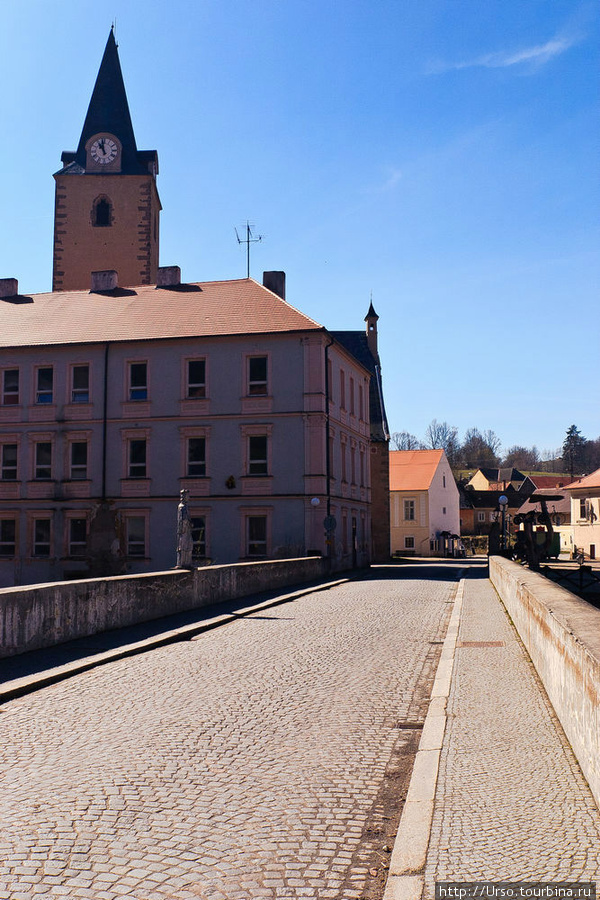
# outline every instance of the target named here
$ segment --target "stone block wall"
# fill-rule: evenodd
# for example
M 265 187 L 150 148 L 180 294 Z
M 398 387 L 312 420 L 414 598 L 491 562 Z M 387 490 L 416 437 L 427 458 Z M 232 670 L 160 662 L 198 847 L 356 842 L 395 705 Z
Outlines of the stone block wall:
M 174 570 L 154 573 L 6 588 L 0 590 L 0 657 L 6 657 L 62 643 L 71 640 L 258 593 L 323 578 L 326 573 L 327 562 L 321 556 L 297 559 L 243 563 L 186 570 Z

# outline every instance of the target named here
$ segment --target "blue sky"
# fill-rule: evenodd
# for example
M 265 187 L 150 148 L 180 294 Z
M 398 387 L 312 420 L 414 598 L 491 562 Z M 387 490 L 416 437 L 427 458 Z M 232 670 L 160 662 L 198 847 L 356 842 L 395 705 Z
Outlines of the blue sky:
M 86 5 L 75 14 L 46 0 L 5 0 L 0 48 L 0 76 L 3 122 L 0 161 L 4 213 L 0 220 L 0 277 L 17 277 L 22 292 L 50 289 L 54 182 L 62 150 L 75 150 L 111 22 L 116 19 L 120 56 L 139 148 L 159 150 L 161 203 L 161 265 L 179 264 L 186 281 L 244 277 L 246 255 L 234 236 L 249 219 L 264 239 L 252 249 L 251 274 L 260 281 L 264 269 L 285 269 L 289 301 L 331 329 L 361 329 L 371 296 L 379 317 L 380 343 L 390 429 L 422 435 L 433 417 L 457 426 L 461 437 L 469 426 L 495 430 L 504 446 L 536 444 L 541 451 L 561 446 L 567 427 L 575 422 L 588 439 L 600 435 L 600 362 L 598 301 L 600 296 L 599 56 L 600 10 L 595 0 L 204 0 L 112 0 L 111 4 Z

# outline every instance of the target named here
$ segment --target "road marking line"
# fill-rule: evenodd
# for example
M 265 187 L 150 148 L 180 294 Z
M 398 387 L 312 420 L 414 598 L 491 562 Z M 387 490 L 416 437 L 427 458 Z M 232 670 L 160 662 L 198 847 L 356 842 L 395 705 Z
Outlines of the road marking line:
M 391 857 L 389 873 L 383 900 L 421 900 L 424 886 L 423 871 L 425 867 L 432 823 L 441 751 L 446 724 L 446 707 L 450 689 L 462 607 L 465 581 L 462 577 L 457 588 L 452 611 L 433 687 L 429 706 L 418 751 L 416 755 L 410 782 Z

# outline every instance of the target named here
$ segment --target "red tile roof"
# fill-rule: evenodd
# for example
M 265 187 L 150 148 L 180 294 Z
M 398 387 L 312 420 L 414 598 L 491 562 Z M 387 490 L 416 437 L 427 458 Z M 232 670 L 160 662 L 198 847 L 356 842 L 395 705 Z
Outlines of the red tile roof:
M 560 475 L 556 474 L 540 475 L 534 474 L 536 475 L 529 475 L 530 480 L 534 483 L 537 489 L 558 488 L 562 488 L 573 481 L 569 475 Z
M 589 475 L 571 483 L 571 484 L 564 488 L 566 490 L 591 489 L 596 489 L 600 488 L 600 469 L 598 469 Z
M 0 347 L 103 342 L 198 336 L 249 334 L 323 330 L 322 326 L 251 278 L 184 285 L 173 288 L 157 288 L 153 285 L 126 288 L 104 293 L 91 293 L 87 291 L 55 292 L 0 300 Z
M 435 450 L 390 451 L 390 491 L 415 490 L 428 490 L 436 470 L 444 454 L 444 450 L 439 449 Z

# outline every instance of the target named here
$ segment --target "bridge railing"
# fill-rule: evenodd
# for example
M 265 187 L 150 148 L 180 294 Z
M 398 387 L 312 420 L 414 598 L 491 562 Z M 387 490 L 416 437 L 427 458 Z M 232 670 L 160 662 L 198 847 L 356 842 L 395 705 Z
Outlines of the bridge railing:
M 509 614 L 529 654 L 599 806 L 600 794 L 600 610 L 539 574 L 501 557 L 494 556 L 489 559 L 490 578 Z
M 161 572 L 96 579 L 50 583 L 0 589 L 0 657 L 6 657 L 119 628 L 144 622 L 261 592 L 320 579 L 327 574 L 327 560 L 314 556 L 305 558 L 242 563 L 185 570 L 177 569 Z

